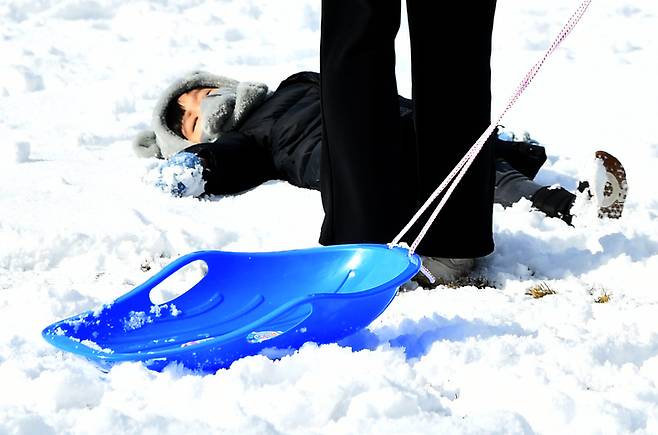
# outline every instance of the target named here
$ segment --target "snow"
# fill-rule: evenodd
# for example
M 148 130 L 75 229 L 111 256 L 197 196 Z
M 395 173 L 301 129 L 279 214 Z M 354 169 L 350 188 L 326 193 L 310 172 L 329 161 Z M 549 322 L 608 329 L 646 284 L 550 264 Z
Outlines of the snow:
M 622 220 L 603 222 L 585 208 L 570 226 L 531 210 L 527 200 L 507 209 L 495 207 L 496 254 L 481 260 L 476 271 L 496 287 L 442 288 L 401 293 L 369 329 L 338 344 L 319 346 L 311 343 L 274 361 L 260 355 L 239 360 L 229 369 L 202 377 L 174 365 L 157 374 L 138 364 L 121 364 L 105 374 L 79 358 L 59 352 L 41 339 L 41 330 L 50 323 L 113 301 L 181 255 L 198 250 L 268 251 L 316 246 L 322 215 L 319 193 L 272 181 L 244 194 L 203 200 L 168 197 L 143 180 L 155 161 L 135 159 L 130 143 L 138 132 L 147 128 L 159 93 L 182 73 L 199 68 L 242 80 L 266 82 L 273 90 L 286 76 L 301 70 L 319 70 L 320 2 L 305 0 L 182 1 L 164 0 L 0 0 L 0 132 L 0 302 L 0 434 L 149 433 L 333 434 L 338 433 L 658 433 L 658 202 L 656 193 L 658 87 L 653 85 L 658 74 L 658 3 L 636 0 L 598 0 L 505 120 L 507 127 L 527 130 L 548 148 L 549 160 L 539 174 L 539 182 L 574 190 L 580 180 L 591 176 L 594 151 L 602 148 L 621 159 L 629 176 L 629 197 Z M 493 61 L 493 111 L 501 110 L 520 78 L 544 51 L 579 2 L 571 0 L 498 0 Z M 399 88 L 402 95 L 411 95 L 408 32 L 404 18 L 397 43 Z M 536 300 L 525 292 L 543 282 L 556 292 Z M 134 313 L 130 327 L 148 319 L 147 313 Z M 595 303 L 602 295 L 609 295 L 608 303 Z
M 201 164 L 196 164 L 192 167 L 184 166 L 180 163 L 175 165 L 171 165 L 165 164 L 161 167 L 160 165 L 156 166 L 147 173 L 144 178 L 145 183 L 156 185 L 163 191 L 170 194 L 173 192 L 180 196 L 191 196 L 198 197 L 204 193 L 205 181 L 202 177 L 203 168 Z M 193 156 L 190 152 L 185 154 Z
M 16 142 L 14 145 L 14 151 L 15 157 L 14 161 L 17 163 L 23 163 L 29 161 L 30 151 L 30 142 Z
M 102 347 L 95 342 L 90 340 L 81 340 L 80 343 L 90 348 L 99 352 L 108 353 L 112 353 L 115 352 L 111 349 Z
M 152 316 L 147 316 L 145 312 L 141 311 L 130 311 L 129 316 L 122 321 L 124 327 L 124 331 L 129 331 L 141 328 L 146 324 L 154 322 Z

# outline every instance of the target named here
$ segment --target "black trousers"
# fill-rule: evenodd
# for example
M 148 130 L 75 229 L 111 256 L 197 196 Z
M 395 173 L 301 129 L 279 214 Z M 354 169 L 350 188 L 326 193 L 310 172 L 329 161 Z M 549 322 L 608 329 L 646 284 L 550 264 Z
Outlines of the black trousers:
M 403 146 L 400 139 L 399 110 L 395 72 L 394 40 L 399 29 L 401 9 L 400 0 L 322 0 L 321 58 L 321 98 L 323 125 L 323 142 L 321 172 L 321 190 L 325 216 L 319 242 L 325 245 L 368 242 L 389 243 L 429 195 L 440 183 L 490 123 L 490 68 L 491 38 L 496 0 L 480 0 L 476 2 L 445 2 L 426 0 L 407 0 L 411 53 L 413 96 L 417 142 L 415 147 Z M 494 172 L 491 146 L 485 147 L 444 208 L 417 250 L 423 255 L 462 258 L 483 256 L 493 251 L 492 216 Z

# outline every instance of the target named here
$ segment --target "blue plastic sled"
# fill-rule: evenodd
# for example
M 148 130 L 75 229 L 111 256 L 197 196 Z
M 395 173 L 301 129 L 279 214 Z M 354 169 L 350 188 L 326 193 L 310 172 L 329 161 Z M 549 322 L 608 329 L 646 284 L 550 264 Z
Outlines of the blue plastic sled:
M 178 258 L 147 281 L 108 305 L 52 324 L 43 331 L 44 338 L 58 348 L 83 356 L 105 369 L 123 361 L 143 361 L 151 370 L 162 370 L 168 363 L 177 362 L 193 370 L 212 371 L 226 367 L 239 358 L 262 353 L 266 349 L 298 349 L 304 342 L 328 343 L 337 341 L 367 326 L 384 311 L 394 297 L 399 286 L 414 276 L 422 263 L 417 255 L 410 256 L 405 248 L 360 244 L 266 253 L 238 253 L 218 251 L 201 251 Z M 203 260 L 207 265 L 207 275 L 188 291 L 166 304 L 154 305 L 149 297 L 152 289 L 184 266 L 196 260 Z

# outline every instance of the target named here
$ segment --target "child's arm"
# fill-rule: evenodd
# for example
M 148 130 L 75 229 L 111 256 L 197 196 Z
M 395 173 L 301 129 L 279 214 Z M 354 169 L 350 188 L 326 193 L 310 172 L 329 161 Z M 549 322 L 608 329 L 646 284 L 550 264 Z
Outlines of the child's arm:
M 203 178 L 206 182 L 205 187 L 205 193 L 212 194 L 232 194 L 241 192 L 257 186 L 268 180 L 277 178 L 270 151 L 256 144 L 250 137 L 238 132 L 228 132 L 214 142 L 197 144 L 187 148 L 183 151 L 195 154 L 202 160 L 203 168 Z

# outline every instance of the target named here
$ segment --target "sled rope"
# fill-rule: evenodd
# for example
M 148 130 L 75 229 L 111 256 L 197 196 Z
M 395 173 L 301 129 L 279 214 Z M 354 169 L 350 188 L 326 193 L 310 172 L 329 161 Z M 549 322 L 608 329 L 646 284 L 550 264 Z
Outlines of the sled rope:
M 575 27 L 584 15 L 592 0 L 584 0 L 568 20 L 539 61 L 533 65 L 523 78 L 507 103 L 504 109 L 495 120 L 482 134 L 479 138 L 417 212 L 410 221 L 388 246 L 399 246 L 401 239 L 405 235 L 443 191 L 448 187 L 443 196 L 417 237 L 409 248 L 409 255 L 412 255 L 445 204 L 473 162 L 488 139 L 510 109 L 515 105 L 517 101 L 536 76 L 551 54 L 553 54 Z

